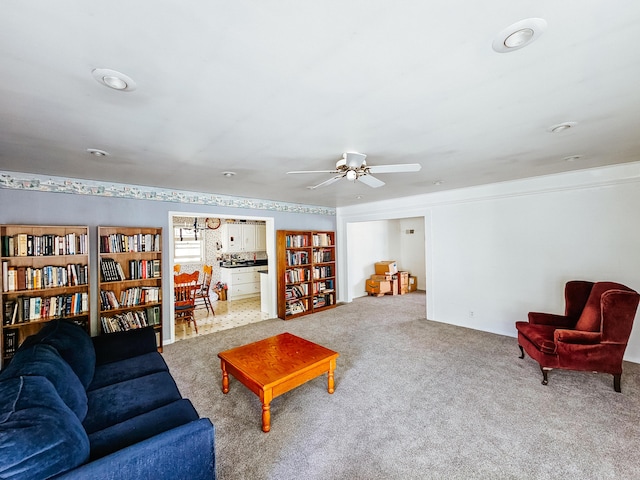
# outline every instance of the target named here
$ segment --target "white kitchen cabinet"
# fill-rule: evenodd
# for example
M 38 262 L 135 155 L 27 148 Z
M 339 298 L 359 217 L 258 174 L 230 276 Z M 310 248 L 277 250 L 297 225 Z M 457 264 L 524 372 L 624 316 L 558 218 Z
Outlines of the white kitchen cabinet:
M 227 284 L 227 300 L 234 300 L 260 295 L 260 274 L 257 272 L 268 267 L 262 266 L 253 266 L 251 267 L 221 268 L 221 281 Z
M 236 253 L 245 252 L 266 251 L 266 225 L 244 224 L 238 224 L 231 223 L 222 225 L 222 253 Z

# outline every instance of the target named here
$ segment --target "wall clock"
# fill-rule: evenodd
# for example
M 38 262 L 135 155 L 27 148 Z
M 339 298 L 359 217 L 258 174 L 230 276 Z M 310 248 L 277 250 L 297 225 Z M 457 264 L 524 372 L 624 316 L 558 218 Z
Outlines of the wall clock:
M 221 220 L 218 218 L 206 218 L 205 221 L 206 227 L 210 229 L 215 229 L 219 228 L 221 224 Z

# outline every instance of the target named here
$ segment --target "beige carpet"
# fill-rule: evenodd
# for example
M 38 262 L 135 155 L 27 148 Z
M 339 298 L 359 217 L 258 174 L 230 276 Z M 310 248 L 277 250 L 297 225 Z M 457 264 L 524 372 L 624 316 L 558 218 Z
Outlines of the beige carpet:
M 627 363 L 622 378 L 622 394 L 614 393 L 611 375 L 553 370 L 549 376 L 549 386 L 542 386 L 539 366 L 529 358 L 520 359 L 516 339 L 425 320 L 425 295 L 420 292 L 402 296 L 364 297 L 335 309 L 289 321 L 269 320 L 168 345 L 163 353 L 183 395 L 191 400 L 201 415 L 210 418 L 216 427 L 216 459 L 219 480 L 272 479 L 635 479 L 640 478 L 640 365 Z M 261 432 L 259 398 L 232 378 L 229 394 L 221 393 L 221 376 L 217 352 L 287 331 L 340 352 L 336 373 L 336 392 L 329 396 L 324 375 L 272 401 L 271 433 Z

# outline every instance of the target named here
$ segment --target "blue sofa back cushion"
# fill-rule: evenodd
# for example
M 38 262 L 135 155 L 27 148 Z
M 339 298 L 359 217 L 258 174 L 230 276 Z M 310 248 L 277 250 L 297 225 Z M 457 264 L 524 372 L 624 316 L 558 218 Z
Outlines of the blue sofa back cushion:
M 96 360 L 95 350 L 91 338 L 83 328 L 67 320 L 59 319 L 48 322 L 39 332 L 26 338 L 19 350 L 24 349 L 36 344 L 45 344 L 53 346 L 77 375 L 85 389 L 89 386 L 93 378 L 95 368 Z
M 25 376 L 0 381 L 0 478 L 7 479 L 46 478 L 76 467 L 86 462 L 89 456 L 89 441 L 86 433 L 77 417 L 62 400 L 49 380 L 43 377 Z
M 0 380 L 25 376 L 41 376 L 47 378 L 52 384 L 65 404 L 73 411 L 81 422 L 87 415 L 88 403 L 86 391 L 78 377 L 71 368 L 62 358 L 54 347 L 44 344 L 37 344 L 28 348 L 20 350 L 13 358 L 10 363 L 0 374 Z

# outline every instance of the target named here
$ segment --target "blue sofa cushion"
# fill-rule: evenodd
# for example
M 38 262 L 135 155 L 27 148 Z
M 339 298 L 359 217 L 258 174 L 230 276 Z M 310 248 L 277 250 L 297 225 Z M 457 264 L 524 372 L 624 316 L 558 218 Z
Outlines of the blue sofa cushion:
M 0 380 L 25 376 L 41 376 L 46 378 L 51 382 L 61 398 L 69 408 L 73 411 L 80 421 L 84 420 L 87 413 L 88 404 L 87 395 L 84 387 L 75 373 L 63 359 L 54 347 L 44 344 L 36 344 L 29 348 L 23 349 L 15 355 L 10 363 L 0 374 Z
M 181 396 L 174 380 L 168 372 L 159 372 L 96 389 L 88 392 L 88 399 L 89 413 L 83 422 L 86 432 L 90 434 L 125 421 L 131 418 L 181 399 Z
M 89 456 L 89 440 L 78 418 L 62 400 L 49 380 L 43 377 L 25 376 L 0 381 L 0 479 L 46 478 L 76 467 L 85 462 Z
M 150 374 L 169 370 L 161 354 L 155 351 L 143 355 L 102 365 L 97 365 L 95 370 L 94 377 L 88 388 L 89 391 L 93 390 Z
M 182 399 L 159 408 L 155 409 L 89 435 L 90 449 L 90 456 L 92 460 L 105 456 L 129 446 L 147 439 L 163 432 L 198 419 L 198 415 L 190 401 L 186 399 Z
M 59 319 L 48 322 L 38 333 L 26 338 L 19 350 L 37 344 L 45 344 L 53 346 L 76 374 L 86 389 L 92 380 L 94 374 L 96 359 L 94 347 L 91 338 L 83 328 L 69 321 L 63 319 Z

